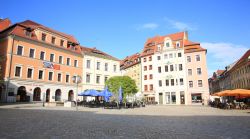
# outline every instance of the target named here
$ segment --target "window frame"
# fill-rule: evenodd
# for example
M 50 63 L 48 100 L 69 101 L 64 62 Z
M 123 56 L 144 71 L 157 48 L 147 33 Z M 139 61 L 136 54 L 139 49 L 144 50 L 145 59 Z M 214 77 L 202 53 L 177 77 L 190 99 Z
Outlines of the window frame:
M 29 48 L 29 58 L 35 58 L 36 50 L 35 48 Z M 34 50 L 33 55 L 33 57 L 30 57 L 31 52 L 30 54 L 31 50 Z
M 24 54 L 24 46 L 19 45 L 17 46 L 16 55 L 21 56 L 25 55 Z M 21 47 L 22 47 L 21 55 L 18 54 L 18 48 Z

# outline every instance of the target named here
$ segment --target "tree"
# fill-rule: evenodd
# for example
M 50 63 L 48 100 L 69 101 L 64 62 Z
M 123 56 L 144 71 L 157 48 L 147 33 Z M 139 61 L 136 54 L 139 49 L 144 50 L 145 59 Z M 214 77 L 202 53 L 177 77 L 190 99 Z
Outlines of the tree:
M 121 85 L 123 92 L 123 99 L 126 96 L 130 94 L 134 94 L 138 92 L 138 91 L 135 81 L 128 76 L 115 76 L 110 78 L 105 82 L 107 83 L 105 83 L 108 87 L 110 92 L 111 91 L 116 96 L 118 96 L 118 91 Z

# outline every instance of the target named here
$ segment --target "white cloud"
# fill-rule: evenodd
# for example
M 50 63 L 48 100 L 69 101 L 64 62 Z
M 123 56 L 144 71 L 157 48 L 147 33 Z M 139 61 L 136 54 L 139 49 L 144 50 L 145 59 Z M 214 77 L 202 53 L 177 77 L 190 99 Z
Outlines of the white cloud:
M 197 30 L 198 29 L 192 26 L 194 25 L 190 25 L 190 24 L 178 21 L 166 18 L 163 19 L 168 22 L 168 23 L 171 27 L 180 31 L 188 30 L 189 31 Z
M 205 42 L 201 43 L 202 47 L 207 49 L 207 60 L 209 75 L 211 75 L 215 70 L 220 69 L 225 69 L 225 66 L 231 64 L 240 58 L 249 48 L 245 46 L 241 45 L 234 44 L 230 43 L 223 43 L 225 42 L 218 43 L 214 43 Z
M 148 23 L 141 25 L 138 27 L 136 28 L 139 30 L 148 29 L 153 30 L 159 27 L 159 25 L 155 23 Z

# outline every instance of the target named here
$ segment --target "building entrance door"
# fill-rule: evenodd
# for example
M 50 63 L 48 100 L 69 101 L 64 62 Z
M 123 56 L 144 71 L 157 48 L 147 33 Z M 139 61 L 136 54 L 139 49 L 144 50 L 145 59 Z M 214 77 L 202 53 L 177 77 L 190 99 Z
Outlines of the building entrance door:
M 50 100 L 50 89 L 47 89 L 46 92 L 46 102 L 49 102 Z
M 159 104 L 163 104 L 163 94 L 161 93 L 159 93 Z
M 184 91 L 182 91 L 181 90 L 180 95 L 181 104 L 185 104 L 185 98 Z

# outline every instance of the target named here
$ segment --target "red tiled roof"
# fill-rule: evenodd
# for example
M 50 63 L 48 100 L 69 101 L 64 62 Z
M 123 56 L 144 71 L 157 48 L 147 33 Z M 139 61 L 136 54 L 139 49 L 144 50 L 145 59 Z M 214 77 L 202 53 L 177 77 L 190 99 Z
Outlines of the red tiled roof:
M 115 60 L 116 61 L 120 61 L 120 60 L 106 53 L 95 48 L 90 48 L 83 46 L 81 46 L 81 51 L 85 54 L 94 55 L 102 57 L 109 59 Z
M 0 19 L 0 32 L 4 30 L 10 26 L 11 25 L 11 21 L 7 18 L 3 19 Z
M 217 76 L 219 76 L 226 70 L 217 70 L 216 72 Z
M 45 42 L 40 41 L 37 37 L 33 29 L 42 28 L 53 33 L 55 33 L 61 35 L 63 37 L 67 38 L 68 41 L 78 44 L 78 43 L 74 37 L 70 35 L 65 34 L 51 29 L 39 24 L 29 20 L 26 20 L 26 21 L 19 23 L 17 23 L 9 27 L 1 32 L 0 33 L 0 37 L 2 37 L 7 36 L 12 34 L 20 37 L 36 41 L 47 44 L 52 45 L 52 44 Z M 74 49 L 68 48 L 63 47 L 54 45 L 55 47 L 59 47 L 59 48 L 67 50 L 81 54 L 81 49 L 79 45 L 76 45 Z M 31 30 L 31 37 L 26 36 L 24 32 L 27 28 L 30 28 Z
M 238 67 L 246 60 L 248 60 L 249 55 L 250 57 L 250 48 L 237 62 L 233 67 L 231 70 L 232 70 Z M 248 63 L 250 61 L 246 62 Z
M 121 61 L 120 64 L 121 68 L 124 69 L 125 69 L 132 66 L 137 64 L 140 63 L 139 58 L 140 58 L 140 54 L 138 53 L 136 53 L 130 56 L 128 56 Z
M 206 51 L 206 49 L 202 48 L 200 45 L 200 43 L 194 42 L 192 42 L 188 40 L 184 40 L 184 53 L 189 53 L 202 51 Z

